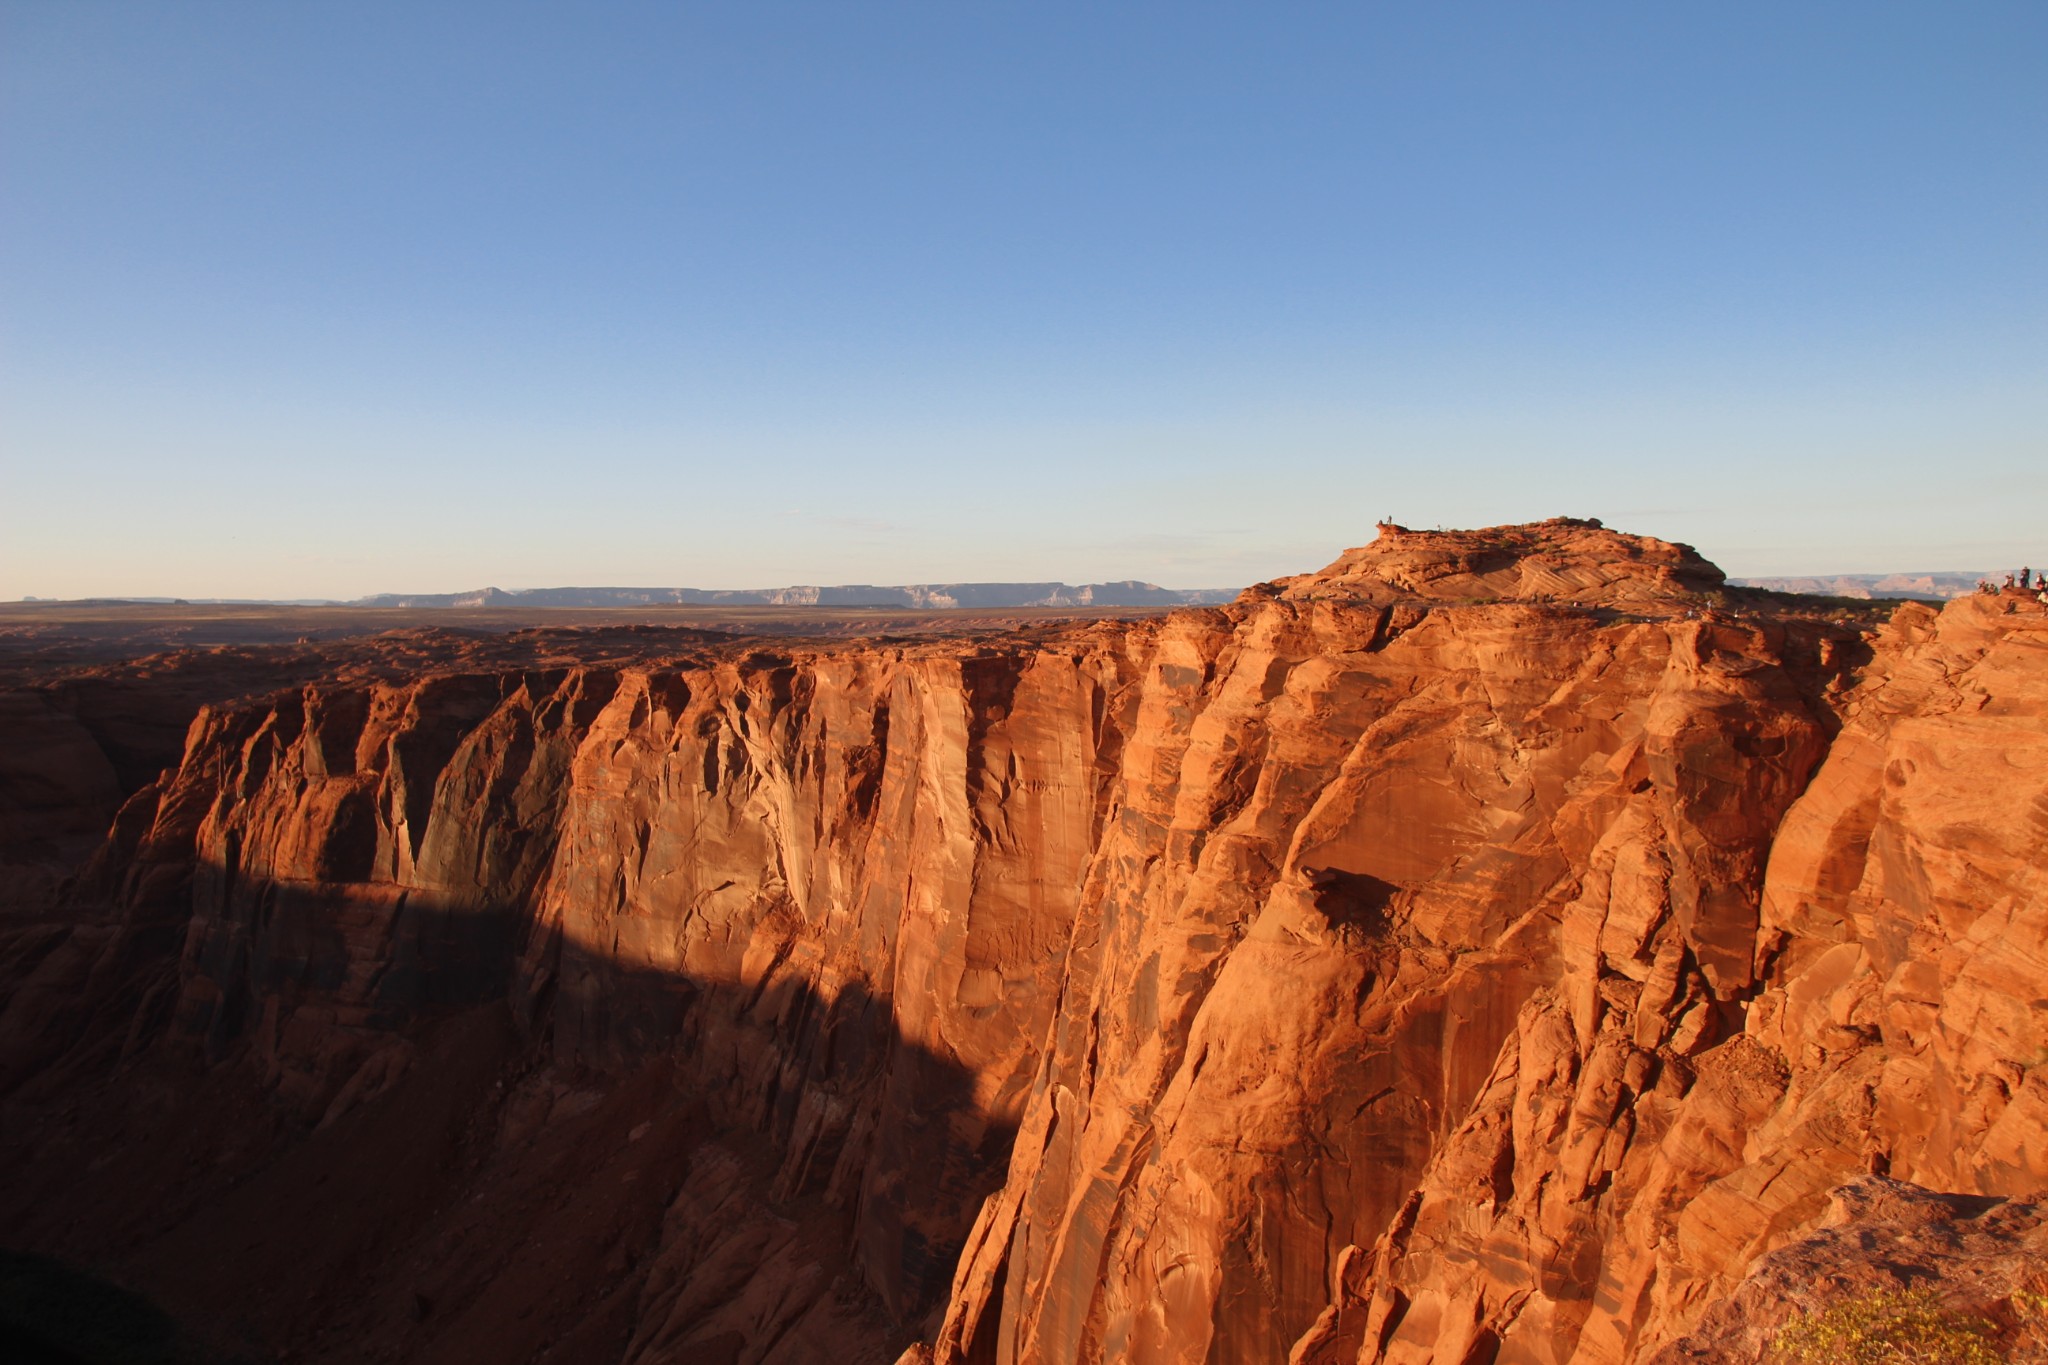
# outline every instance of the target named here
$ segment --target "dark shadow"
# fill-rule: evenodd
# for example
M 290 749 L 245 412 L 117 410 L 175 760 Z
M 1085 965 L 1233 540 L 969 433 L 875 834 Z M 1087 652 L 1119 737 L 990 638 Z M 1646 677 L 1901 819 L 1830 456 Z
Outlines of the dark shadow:
M 722 1239 L 697 1274 L 725 1276 L 699 1313 L 712 1337 L 730 1326 L 711 1317 L 756 1275 L 789 1276 L 792 1263 L 821 1268 L 808 1293 L 888 1357 L 910 1343 L 945 1295 L 974 1216 L 1005 1175 L 1015 1124 L 978 1113 L 972 1074 L 899 1033 L 893 1001 L 855 983 L 826 999 L 792 971 L 746 987 L 636 966 L 533 926 L 526 903 L 456 904 L 388 886 L 276 884 L 206 863 L 191 871 L 184 903 L 211 907 L 201 936 L 167 931 L 160 899 L 103 953 L 69 1041 L 0 1112 L 0 1240 L 134 1283 L 215 1338 L 329 1352 L 358 1332 L 401 1346 L 407 1359 L 528 1358 L 556 1312 L 593 1337 L 588 1361 L 619 1359 L 650 1282 L 672 1303 L 690 1296 L 659 1269 L 696 1171 L 729 1160 L 744 1197 L 701 1225 Z M 392 1081 L 375 1069 L 394 1046 L 406 1061 Z M 536 1095 L 548 1096 L 546 1122 L 529 1122 Z
M 1525 558 L 1524 548 L 1518 547 L 1491 547 L 1476 549 L 1455 557 L 1452 561 L 1457 568 L 1476 577 L 1515 567 Z
M 1351 929 L 1368 937 L 1385 933 L 1391 924 L 1390 907 L 1400 887 L 1374 876 L 1332 868 L 1303 869 L 1315 897 L 1316 907 L 1334 929 Z
M 1474 1335 L 1462 1358 L 1461 1365 L 1493 1365 L 1501 1352 L 1502 1340 L 1492 1328 L 1481 1327 Z
M 230 1358 L 214 1353 L 186 1333 L 175 1320 L 146 1298 L 47 1257 L 0 1252 L 0 1357 L 15 1365 L 229 1365 Z

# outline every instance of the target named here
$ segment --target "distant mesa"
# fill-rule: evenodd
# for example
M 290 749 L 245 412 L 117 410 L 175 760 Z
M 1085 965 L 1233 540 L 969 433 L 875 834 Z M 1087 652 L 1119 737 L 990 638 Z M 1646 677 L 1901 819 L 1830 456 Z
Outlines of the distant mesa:
M 1228 602 L 1236 596 L 1236 589 L 1174 590 L 1135 580 L 1076 585 L 1057 582 L 810 586 L 749 590 L 711 590 L 684 588 L 570 587 L 509 591 L 491 587 L 469 592 L 441 594 L 384 594 L 357 599 L 347 605 L 371 608 L 627 608 L 660 605 L 772 606 L 939 609 L 970 608 L 1186 606 Z
M 1253 597 L 1322 598 L 1385 602 L 1552 601 L 1614 606 L 1674 601 L 1724 587 L 1859 599 L 1952 599 L 1966 596 L 1994 572 L 1962 571 L 1725 578 L 1721 570 L 1688 545 L 1609 530 L 1598 519 L 1561 517 L 1539 522 L 1466 530 L 1419 530 L 1382 520 L 1373 543 L 1349 550 L 1323 569 L 1246 589 Z M 495 587 L 449 593 L 384 593 L 354 599 L 180 598 L 141 595 L 73 600 L 23 595 L 21 604 L 132 606 L 340 606 L 376 609 L 629 609 L 659 606 L 786 607 L 911 610 L 1050 608 L 1166 608 L 1225 604 L 1241 597 L 1239 589 L 1169 589 L 1138 579 L 1075 585 L 1059 582 L 979 582 L 938 584 L 809 586 L 726 590 L 668 587 L 556 587 L 509 591 Z
M 1974 593 L 1978 580 L 1995 577 L 1991 571 L 1945 571 L 1941 572 L 1760 577 L 1730 580 L 1733 585 L 1781 592 L 1865 599 L 1954 599 Z

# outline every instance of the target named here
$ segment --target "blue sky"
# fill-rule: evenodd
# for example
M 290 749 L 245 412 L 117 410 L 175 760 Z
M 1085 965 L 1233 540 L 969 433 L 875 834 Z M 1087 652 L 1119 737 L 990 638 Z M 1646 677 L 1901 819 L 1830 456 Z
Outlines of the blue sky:
M 1734 573 L 1979 568 L 2048 561 L 2048 5 L 2022 4 L 736 4 L 24 3 L 0 1 L 0 598 L 125 593 L 315 597 L 497 586 L 1146 578 L 1176 586 L 1229 586 L 1323 565 L 1389 513 L 1412 525 L 1478 525 L 1571 513 L 1695 544 Z

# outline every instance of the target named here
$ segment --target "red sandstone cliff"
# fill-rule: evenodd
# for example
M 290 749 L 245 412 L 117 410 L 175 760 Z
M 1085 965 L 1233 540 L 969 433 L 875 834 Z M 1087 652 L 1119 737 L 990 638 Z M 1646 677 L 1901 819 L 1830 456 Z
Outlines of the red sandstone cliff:
M 1738 1313 L 1747 1360 L 1785 1308 L 1744 1276 L 1830 1219 L 1830 1192 L 1874 1166 L 1929 1189 L 2018 1197 L 2048 1186 L 2048 894 L 2048 616 L 1992 598 L 1906 609 L 1875 635 L 1736 594 L 1691 550 L 1565 520 L 1477 533 L 1384 532 L 1327 569 L 1166 619 L 917 644 L 724 645 L 648 632 L 626 643 L 422 647 L 198 714 L 177 764 L 126 799 L 106 843 L 60 897 L 40 873 L 1 945 L 0 1081 L 10 1085 L 6 1210 L 22 1242 L 101 1265 L 187 1311 L 310 1359 L 807 1360 L 1083 1361 L 1642 1360 Z M 91 730 L 39 692 L 9 779 L 16 828 L 56 850 L 86 805 L 119 799 Z

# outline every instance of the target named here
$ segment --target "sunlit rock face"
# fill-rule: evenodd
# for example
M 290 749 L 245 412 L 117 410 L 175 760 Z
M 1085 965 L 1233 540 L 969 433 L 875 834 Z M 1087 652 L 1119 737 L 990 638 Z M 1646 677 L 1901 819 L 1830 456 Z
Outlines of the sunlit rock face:
M 1903 609 L 1875 633 L 1737 592 L 1690 549 L 1567 520 L 1473 532 L 1404 531 L 1219 609 L 946 640 L 753 645 L 648 633 L 629 649 L 562 646 L 526 665 L 454 642 L 197 713 L 178 763 L 128 795 L 103 846 L 57 896 L 42 888 L 8 940 L 0 1074 L 13 1089 L 7 1209 L 26 1244 L 70 1254 L 306 1358 L 815 1361 L 1625 1361 L 1645 1359 L 1722 1320 L 1760 1256 L 1814 1234 L 1836 1188 L 1874 1168 L 1910 1185 L 2006 1198 L 2048 1186 L 2048 614 L 1998 597 Z M 89 739 L 23 702 L 42 831 L 69 790 L 111 806 L 120 786 Z

